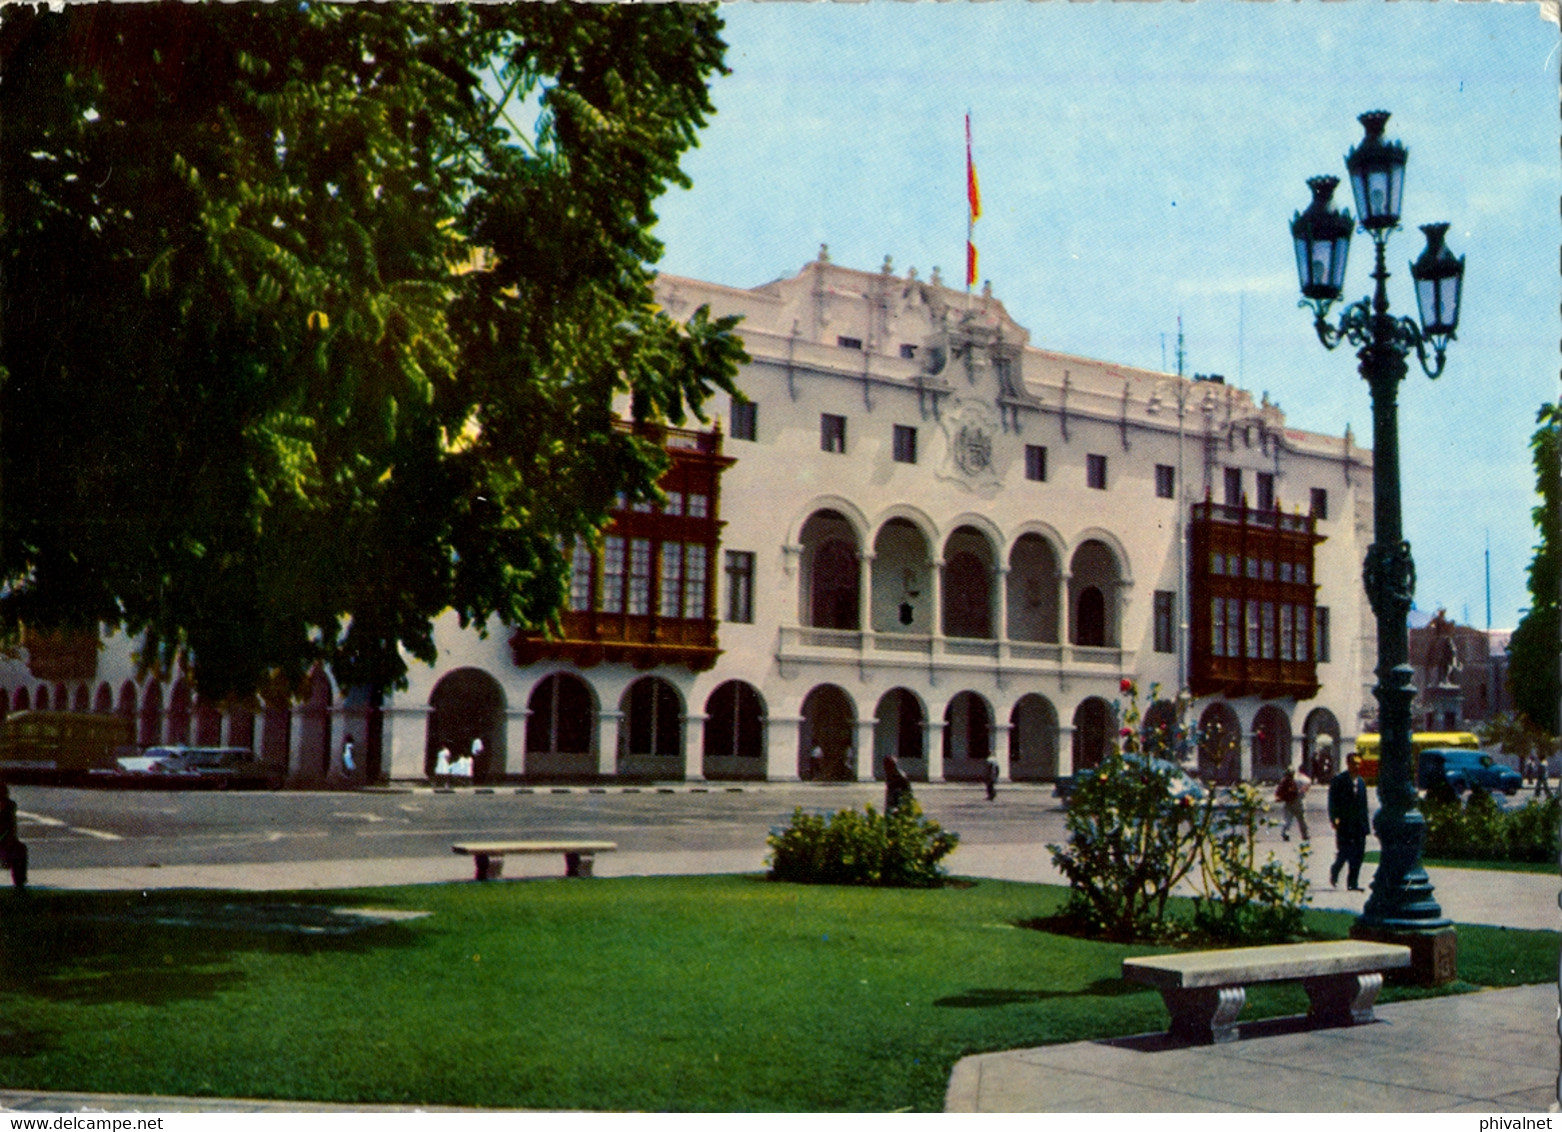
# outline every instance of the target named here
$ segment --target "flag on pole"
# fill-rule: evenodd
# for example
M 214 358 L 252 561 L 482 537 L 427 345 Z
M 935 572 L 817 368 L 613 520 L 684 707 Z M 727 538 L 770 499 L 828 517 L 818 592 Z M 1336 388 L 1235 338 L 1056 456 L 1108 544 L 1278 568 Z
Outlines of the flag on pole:
M 978 271 L 978 259 L 977 250 L 974 244 L 974 224 L 981 214 L 980 191 L 972 153 L 970 113 L 966 113 L 965 120 L 967 171 L 968 222 L 966 286 L 968 290 L 976 282 Z

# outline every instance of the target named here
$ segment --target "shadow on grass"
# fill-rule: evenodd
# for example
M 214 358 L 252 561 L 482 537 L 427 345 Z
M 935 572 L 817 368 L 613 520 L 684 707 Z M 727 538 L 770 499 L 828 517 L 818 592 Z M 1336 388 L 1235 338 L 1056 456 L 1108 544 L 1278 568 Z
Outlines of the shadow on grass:
M 10 993 L 84 1005 L 127 1003 L 158 1006 L 178 1001 L 209 998 L 242 983 L 246 976 L 233 960 L 241 953 L 365 953 L 381 949 L 417 946 L 418 936 L 396 919 L 384 919 L 345 907 L 341 898 L 333 895 L 256 893 L 251 897 L 229 893 L 27 893 L 0 894 L 0 995 Z M 0 1043 L 30 1047 L 45 1037 L 0 1030 Z
M 1151 988 L 1118 978 L 1097 979 L 1081 990 L 1062 991 L 998 988 L 970 988 L 959 994 L 946 996 L 933 1001 L 933 1006 L 959 1008 L 988 1008 L 1061 999 L 1093 997 L 1112 997 L 1140 993 L 1154 993 Z

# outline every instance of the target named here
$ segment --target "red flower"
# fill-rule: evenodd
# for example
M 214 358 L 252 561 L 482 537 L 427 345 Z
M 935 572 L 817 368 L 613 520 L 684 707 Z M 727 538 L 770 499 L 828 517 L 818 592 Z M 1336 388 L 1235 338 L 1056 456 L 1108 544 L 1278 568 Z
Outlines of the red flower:
M 1134 685 L 1132 679 L 1124 677 L 1120 682 L 1120 694 L 1130 694 L 1134 692 Z
M 1126 726 L 1125 726 L 1120 729 L 1120 738 L 1129 738 L 1132 734 L 1132 729 Z

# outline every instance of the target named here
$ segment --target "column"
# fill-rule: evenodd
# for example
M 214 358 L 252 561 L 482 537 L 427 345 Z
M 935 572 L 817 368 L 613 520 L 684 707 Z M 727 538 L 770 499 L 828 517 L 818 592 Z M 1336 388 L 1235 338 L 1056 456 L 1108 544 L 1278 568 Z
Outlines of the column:
M 1243 733 L 1244 741 L 1239 746 L 1239 760 L 1240 764 L 1239 775 L 1240 780 L 1247 782 L 1253 781 L 1253 769 L 1255 761 L 1255 753 L 1258 740 L 1257 731 L 1247 728 Z
M 685 782 L 704 782 L 703 765 L 703 753 L 705 745 L 705 728 L 710 716 L 703 714 L 688 714 L 684 719 L 683 777 Z
M 929 651 L 930 657 L 935 663 L 942 654 L 942 644 L 944 637 L 942 621 L 942 603 L 944 581 L 943 576 L 944 562 L 940 557 L 929 560 L 929 626 L 930 642 Z M 933 781 L 932 768 L 933 764 L 931 754 L 929 760 L 929 779 Z
M 1060 724 L 1058 730 L 1057 765 L 1057 774 L 1059 778 L 1071 777 L 1074 773 L 1073 762 L 1073 741 L 1075 729 L 1072 724 Z
M 943 751 L 944 733 L 947 725 L 942 717 L 934 718 L 930 717 L 925 725 L 926 733 L 928 772 L 928 782 L 944 781 L 945 771 Z
M 998 767 L 1000 781 L 1011 781 L 1011 733 L 1014 725 L 1006 722 L 994 724 L 991 730 L 992 756 Z
M 874 731 L 876 723 L 875 716 L 857 719 L 854 725 L 855 780 L 861 782 L 874 782 Z
M 382 765 L 389 779 L 396 781 L 423 781 L 427 778 L 425 761 L 428 719 L 433 709 L 428 704 L 414 704 L 402 705 L 393 701 L 382 708 L 383 732 Z M 258 723 L 263 727 L 263 714 Z
M 625 717 L 624 713 L 614 710 L 598 711 L 597 720 L 597 741 L 596 748 L 598 777 L 605 779 L 615 777 L 617 768 L 617 757 L 621 724 Z
M 522 776 L 525 772 L 526 736 L 527 723 L 531 714 L 529 708 L 521 709 L 510 708 L 505 712 L 505 764 L 504 771 L 507 776 Z
M 801 715 L 779 715 L 773 714 L 768 717 L 765 732 L 765 780 L 770 781 L 796 782 L 800 780 L 799 769 L 799 751 L 801 728 L 804 721 Z
M 868 650 L 872 627 L 872 574 L 875 555 L 868 551 L 858 551 L 859 573 L 859 610 L 858 627 L 862 635 L 860 639 L 860 648 L 864 651 Z
M 1065 658 L 1070 656 L 1069 647 L 1071 643 L 1071 590 L 1070 585 L 1072 576 L 1070 571 L 1065 570 L 1059 574 L 1059 585 L 1060 589 L 1058 609 L 1059 615 L 1059 640 L 1061 655 Z

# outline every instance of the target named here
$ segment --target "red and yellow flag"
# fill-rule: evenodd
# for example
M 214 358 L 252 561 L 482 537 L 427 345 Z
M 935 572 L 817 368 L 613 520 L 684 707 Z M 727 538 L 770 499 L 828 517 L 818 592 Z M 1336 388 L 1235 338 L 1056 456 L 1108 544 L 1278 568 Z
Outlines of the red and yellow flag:
M 968 288 L 975 284 L 978 273 L 978 254 L 974 242 L 974 224 L 981 214 L 980 190 L 972 153 L 970 113 L 966 113 L 965 121 L 967 168 L 968 220 L 967 258 L 966 286 Z

